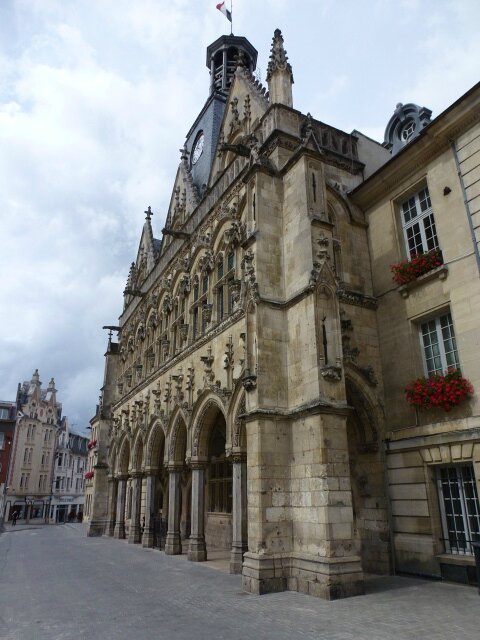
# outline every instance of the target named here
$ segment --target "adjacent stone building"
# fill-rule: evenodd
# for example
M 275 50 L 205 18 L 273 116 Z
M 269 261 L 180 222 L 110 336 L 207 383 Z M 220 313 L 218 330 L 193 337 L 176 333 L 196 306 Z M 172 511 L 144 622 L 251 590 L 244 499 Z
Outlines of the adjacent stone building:
M 476 85 L 426 127 L 430 112 L 411 105 L 398 105 L 387 128 L 385 145 L 397 151 L 391 160 L 350 194 L 351 200 L 364 211 L 368 226 L 374 297 L 378 300 L 377 320 L 384 385 L 385 414 L 387 427 L 386 458 L 391 506 L 391 531 L 397 570 L 468 581 L 475 577 L 471 541 L 480 540 L 480 511 L 478 497 L 480 485 L 480 405 L 477 392 L 469 403 L 417 411 L 405 402 L 404 387 L 419 376 L 440 374 L 450 367 L 458 368 L 477 391 L 480 386 L 480 85 Z M 439 265 L 402 286 L 392 286 L 390 266 L 417 254 L 440 252 Z
M 87 534 L 107 534 L 146 546 L 160 546 L 169 554 L 187 553 L 191 561 L 206 561 L 211 550 L 229 550 L 231 572 L 242 573 L 244 589 L 256 593 L 292 589 L 331 599 L 363 592 L 363 572 L 388 572 L 395 568 L 439 575 L 443 556 L 459 560 L 451 544 L 441 540 L 441 508 L 432 479 L 437 474 L 439 485 L 459 466 L 472 508 L 476 508 L 478 402 L 476 396 L 448 414 L 415 413 L 405 402 L 404 385 L 422 373 L 422 343 L 437 330 L 438 343 L 456 340 L 456 356 L 441 362 L 435 371 L 454 364 L 479 387 L 478 330 L 474 307 L 478 289 L 478 246 L 473 240 L 477 207 L 464 203 L 475 199 L 475 151 L 478 138 L 479 86 L 431 124 L 429 109 L 399 105 L 387 129 L 384 146 L 357 132 L 345 133 L 293 108 L 293 74 L 279 30 L 275 31 L 267 73 L 268 92 L 253 76 L 258 52 L 245 38 L 224 35 L 206 49 L 211 81 L 209 97 L 186 137 L 161 240 L 154 237 L 149 206 L 136 260 L 131 266 L 118 327 L 118 343 L 109 338 L 101 402 L 91 423 L 93 442 L 87 488 Z M 406 287 L 392 284 L 390 264 L 441 245 L 444 264 Z M 416 204 L 424 221 L 434 208 L 438 242 L 431 246 L 432 223 L 417 234 L 413 212 Z M 456 159 L 464 172 L 459 180 Z

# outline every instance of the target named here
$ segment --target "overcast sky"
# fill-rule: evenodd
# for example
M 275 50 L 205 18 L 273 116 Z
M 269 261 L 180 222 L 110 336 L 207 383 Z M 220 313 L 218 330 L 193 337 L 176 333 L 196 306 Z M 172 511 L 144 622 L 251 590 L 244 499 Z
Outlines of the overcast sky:
M 205 46 L 229 31 L 229 23 L 215 7 L 217 0 L 0 0 L 0 217 L 1 221 L 0 280 L 0 400 L 14 399 L 18 382 L 28 379 L 37 367 L 45 386 L 53 375 L 65 413 L 78 430 L 84 430 L 93 415 L 103 377 L 103 357 L 107 337 L 101 325 L 117 323 L 130 262 L 135 259 L 146 207 L 152 205 L 154 234 L 160 236 L 185 135 L 208 95 L 209 77 L 205 62 Z M 380 141 L 397 102 L 412 102 L 431 108 L 435 117 L 480 79 L 479 0 L 302 0 L 234 0 L 234 34 L 246 36 L 259 51 L 258 67 L 264 81 L 274 28 L 281 28 L 294 75 L 294 107 L 348 132 L 355 128 Z

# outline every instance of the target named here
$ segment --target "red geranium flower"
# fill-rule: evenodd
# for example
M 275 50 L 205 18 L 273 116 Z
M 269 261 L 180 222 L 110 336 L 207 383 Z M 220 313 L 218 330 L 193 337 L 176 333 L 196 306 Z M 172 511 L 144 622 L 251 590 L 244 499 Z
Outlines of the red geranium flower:
M 433 407 L 442 407 L 446 412 L 450 411 L 452 407 L 456 406 L 473 395 L 474 391 L 472 384 L 467 379 L 463 377 L 458 369 L 450 368 L 444 375 L 438 374 L 433 375 L 428 378 L 419 378 L 406 386 L 405 390 L 407 402 L 412 405 L 425 409 L 429 409 Z
M 443 257 L 440 249 L 435 249 L 426 253 L 416 254 L 412 255 L 410 260 L 400 262 L 391 266 L 394 281 L 399 285 L 405 285 L 422 275 L 443 264 Z

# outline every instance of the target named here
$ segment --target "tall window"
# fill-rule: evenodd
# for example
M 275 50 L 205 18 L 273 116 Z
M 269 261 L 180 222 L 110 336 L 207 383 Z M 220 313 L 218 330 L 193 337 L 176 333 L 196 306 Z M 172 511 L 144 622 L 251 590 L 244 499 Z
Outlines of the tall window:
M 224 457 L 219 460 L 210 464 L 209 491 L 210 502 L 209 507 L 209 512 L 232 513 L 232 472 L 231 465 Z
M 451 314 L 450 312 L 421 324 L 421 335 L 426 371 L 429 376 L 438 373 L 442 373 L 450 367 L 459 368 L 459 363 L 456 342 Z
M 217 319 L 219 323 L 224 317 L 224 288 L 225 287 L 221 286 L 217 288 Z
M 478 498 L 474 473 L 472 464 L 440 467 L 437 471 L 437 481 L 444 539 L 446 552 L 454 554 L 473 554 L 471 542 L 480 541 L 480 506 Z
M 425 187 L 401 204 L 402 218 L 402 223 L 408 252 L 411 258 L 420 253 L 425 253 L 439 247 L 436 231 L 434 218 L 429 194 L 428 187 Z

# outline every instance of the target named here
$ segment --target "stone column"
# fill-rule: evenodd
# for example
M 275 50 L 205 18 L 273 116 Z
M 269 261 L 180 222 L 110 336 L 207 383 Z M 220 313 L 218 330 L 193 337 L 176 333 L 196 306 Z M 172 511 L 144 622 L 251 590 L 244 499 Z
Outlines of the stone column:
M 153 522 L 155 498 L 155 493 L 156 475 L 150 471 L 149 472 L 146 478 L 146 489 L 145 512 L 145 525 L 142 538 L 142 546 L 152 548 L 154 543 L 154 522 Z
M 165 548 L 165 553 L 171 555 L 181 554 L 180 520 L 181 492 L 180 486 L 182 467 L 177 466 L 168 468 L 169 474 L 169 496 L 168 519 L 168 527 Z
M 230 573 L 235 574 L 242 574 L 243 555 L 248 549 L 247 518 L 247 460 L 246 453 L 233 453 L 232 458 L 232 546 L 230 561 Z
M 192 561 L 205 561 L 207 558 L 207 553 L 205 541 L 204 523 L 205 519 L 205 462 L 191 462 L 192 474 L 191 505 L 191 530 L 189 542 L 188 559 Z
M 120 539 L 125 539 L 125 510 L 126 500 L 127 476 L 118 476 L 117 495 L 116 518 L 114 530 L 114 537 Z
M 138 473 L 132 474 L 132 495 L 131 518 L 128 536 L 128 543 L 137 543 L 141 542 L 140 512 L 141 502 L 142 474 Z
M 116 515 L 117 489 L 117 480 L 113 476 L 109 476 L 108 479 L 109 489 L 107 515 L 107 520 L 105 530 L 105 535 L 110 536 L 114 535 Z

